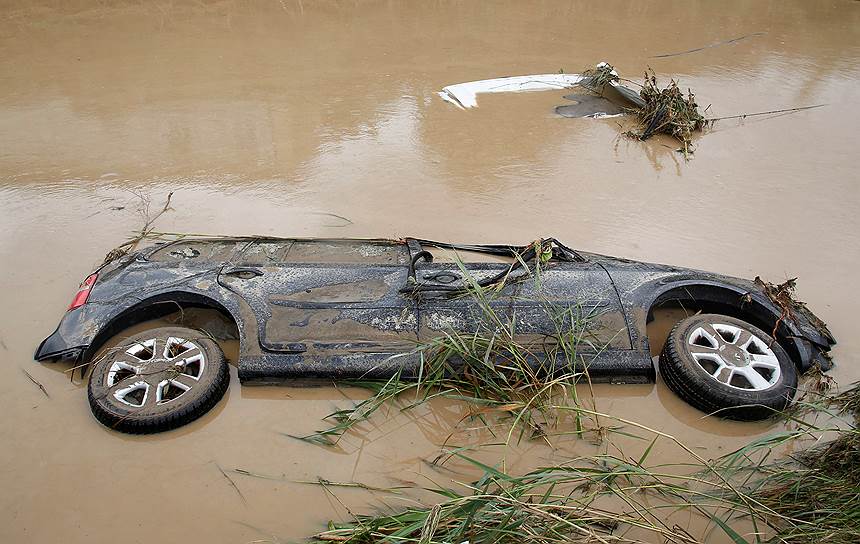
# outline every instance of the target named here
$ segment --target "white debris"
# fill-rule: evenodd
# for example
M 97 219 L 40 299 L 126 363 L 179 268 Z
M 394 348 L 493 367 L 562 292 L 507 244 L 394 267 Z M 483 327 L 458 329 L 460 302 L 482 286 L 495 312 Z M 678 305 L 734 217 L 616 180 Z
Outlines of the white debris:
M 484 93 L 521 92 L 567 89 L 573 87 L 588 77 L 581 74 L 570 74 L 556 73 L 505 77 L 461 83 L 444 87 L 438 94 L 444 100 L 464 109 L 472 108 L 477 106 L 477 95 Z M 607 65 L 604 61 L 596 65 L 598 69 Z M 612 81 L 610 85 L 617 86 L 617 82 Z M 618 75 L 613 69 L 612 74 Z
M 465 109 L 477 106 L 477 94 L 485 93 L 524 92 L 565 89 L 571 88 L 585 78 L 580 74 L 543 74 L 506 77 L 469 82 L 446 86 L 439 94 L 443 99 Z
M 584 116 L 585 118 L 600 119 L 607 119 L 619 117 L 626 115 L 623 113 L 611 114 L 603 113 L 599 113 L 601 112 L 590 115 Z

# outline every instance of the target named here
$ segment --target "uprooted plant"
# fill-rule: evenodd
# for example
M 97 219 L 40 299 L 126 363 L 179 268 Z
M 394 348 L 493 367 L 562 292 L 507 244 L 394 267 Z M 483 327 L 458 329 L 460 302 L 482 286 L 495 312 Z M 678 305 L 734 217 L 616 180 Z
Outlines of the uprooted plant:
M 593 68 L 586 69 L 581 73 L 584 78 L 579 85 L 597 94 L 603 94 L 606 86 L 614 82 L 618 82 L 620 78 L 612 65 L 602 62 L 597 65 Z
M 662 133 L 667 134 L 679 140 L 683 146 L 680 150 L 686 157 L 692 152 L 692 134 L 705 128 L 708 121 L 700 112 L 693 93 L 690 89 L 684 94 L 674 79 L 670 80 L 669 84 L 662 89 L 658 84 L 655 72 L 650 68 L 645 71 L 643 84 L 624 80 L 640 87 L 637 100 L 635 91 L 615 85 L 621 80 L 613 66 L 606 63 L 600 63 L 596 67 L 583 71 L 584 80 L 579 84 L 590 91 L 605 97 L 608 93 L 608 87 L 612 86 L 631 102 L 626 110 L 638 116 L 641 126 L 640 132 L 626 131 L 625 135 L 641 140 L 647 140 L 655 134 Z
M 705 127 L 707 122 L 705 118 L 699 111 L 693 92 L 689 88 L 685 96 L 674 79 L 665 88 L 659 88 L 654 71 L 649 68 L 644 75 L 644 82 L 640 91 L 641 98 L 645 101 L 645 105 L 636 112 L 642 126 L 642 133 L 630 133 L 641 140 L 645 140 L 658 133 L 665 133 L 679 140 L 683 146 L 680 151 L 686 156 L 692 152 L 692 141 L 693 133 L 701 130 Z

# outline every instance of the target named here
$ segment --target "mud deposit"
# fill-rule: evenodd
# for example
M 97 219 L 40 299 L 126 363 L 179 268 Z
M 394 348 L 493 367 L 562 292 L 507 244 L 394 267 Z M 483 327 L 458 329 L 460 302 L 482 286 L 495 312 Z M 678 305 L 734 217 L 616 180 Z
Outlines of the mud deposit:
M 415 3 L 276 1 L 261 2 L 3 2 L 0 13 L 0 262 L 4 307 L 0 322 L 0 542 L 284 542 L 297 540 L 350 513 L 408 504 L 412 491 L 399 496 L 342 487 L 333 495 L 308 480 L 359 481 L 378 487 L 468 480 L 476 474 L 453 460 L 445 471 L 428 467 L 443 445 L 468 446 L 497 440 L 462 419 L 468 408 L 450 400 L 374 418 L 330 451 L 287 437 L 324 428 L 320 418 L 362 393 L 327 386 L 315 388 L 240 387 L 235 374 L 225 401 L 192 426 L 157 436 L 131 437 L 106 430 L 91 417 L 83 384 L 69 381 L 68 364 L 35 364 L 30 358 L 39 341 L 52 331 L 82 278 L 141 223 L 138 194 L 149 196 L 155 210 L 171 190 L 173 209 L 157 222 L 162 230 L 235 235 L 416 237 L 467 242 L 525 243 L 539 236 L 555 236 L 574 248 L 779 282 L 798 275 L 799 295 L 828 323 L 837 339 L 835 376 L 845 385 L 860 378 L 857 331 L 860 206 L 856 135 L 860 120 L 860 5 L 854 2 L 606 2 Z M 573 72 L 610 60 L 626 78 L 639 79 L 648 65 L 694 89 L 700 104 L 716 116 L 825 103 L 829 106 L 788 115 L 723 122 L 698 142 L 694 160 L 684 162 L 674 141 L 658 137 L 643 143 L 619 137 L 618 119 L 567 119 L 554 113 L 565 91 L 482 96 L 479 108 L 461 112 L 434 94 L 450 83 L 518 74 Z M 706 457 L 717 456 L 777 426 L 705 419 L 669 392 L 659 380 L 655 385 L 595 387 L 597 407 L 676 435 Z M 483 448 L 476 456 L 516 472 L 592 450 L 592 444 L 568 436 L 553 443 L 526 442 L 507 448 Z M 760 32 L 748 39 L 679 56 L 652 58 Z M 267 479 L 230 472 L 236 468 L 271 477 Z M 45 386 L 49 398 L 21 370 Z M 651 453 L 669 461 L 669 450 Z

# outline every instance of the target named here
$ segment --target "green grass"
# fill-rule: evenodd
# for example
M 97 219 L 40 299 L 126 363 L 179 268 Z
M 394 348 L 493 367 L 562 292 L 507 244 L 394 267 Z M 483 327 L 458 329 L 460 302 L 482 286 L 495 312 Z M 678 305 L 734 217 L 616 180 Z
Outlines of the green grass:
M 705 534 L 690 534 L 664 521 L 673 512 L 687 512 L 700 520 L 699 527 L 711 527 L 735 543 L 770 542 L 802 543 L 823 542 L 843 544 L 860 542 L 860 432 L 855 424 L 841 420 L 839 427 L 818 427 L 808 424 L 797 430 L 781 432 L 758 440 L 713 461 L 706 460 L 674 437 L 630 421 L 613 418 L 642 437 L 652 437 L 643 453 L 635 458 L 604 454 L 583 456 L 558 465 L 539 468 L 518 477 L 460 454 L 454 454 L 483 470 L 483 476 L 461 490 L 434 488 L 442 501 L 432 506 L 406 508 L 395 514 L 357 516 L 351 523 L 334 524 L 314 537 L 318 540 L 357 543 L 481 543 L 632 542 L 641 541 L 690 543 L 707 541 Z M 836 440 L 792 456 L 769 460 L 775 446 L 803 446 L 811 435 L 838 432 Z M 662 440 L 678 448 L 677 463 L 649 465 L 648 458 L 654 446 Z M 606 499 L 616 506 L 607 509 Z M 610 414 L 601 414 L 602 418 L 613 419 Z M 856 387 L 849 395 L 859 396 Z

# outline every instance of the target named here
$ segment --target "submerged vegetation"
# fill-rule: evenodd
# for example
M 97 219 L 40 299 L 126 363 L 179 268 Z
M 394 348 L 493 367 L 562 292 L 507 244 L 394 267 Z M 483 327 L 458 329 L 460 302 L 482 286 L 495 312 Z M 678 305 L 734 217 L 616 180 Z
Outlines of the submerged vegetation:
M 777 524 L 779 529 L 778 535 L 781 542 L 802 543 L 826 542 L 831 543 L 860 543 L 860 431 L 856 426 L 847 430 L 843 430 L 835 440 L 823 446 L 812 449 L 799 455 L 797 459 L 773 467 L 771 473 L 764 477 L 755 495 L 759 502 L 784 517 L 785 521 Z M 855 404 L 860 397 L 856 389 L 849 393 Z
M 670 521 L 673 514 L 683 512 L 698 517 L 736 544 L 771 542 L 806 544 L 822 541 L 840 544 L 860 542 L 860 430 L 855 422 L 841 421 L 838 427 L 824 428 L 805 423 L 796 430 L 783 432 L 757 440 L 716 460 L 708 461 L 670 435 L 602 413 L 651 442 L 637 459 L 608 454 L 585 456 L 557 465 L 539 468 L 517 477 L 459 454 L 454 454 L 484 470 L 481 478 L 459 491 L 439 487 L 431 490 L 444 499 L 436 505 L 407 508 L 393 514 L 359 515 L 350 523 L 330 524 L 329 529 L 314 536 L 316 540 L 358 543 L 408 542 L 424 544 L 468 542 L 472 543 L 645 542 L 703 543 L 709 538 L 690 533 Z M 793 456 L 770 460 L 773 448 L 804 445 L 811 435 L 819 436 L 823 433 L 838 433 L 835 440 Z M 649 464 L 648 456 L 658 441 L 669 442 L 688 458 L 673 464 Z M 825 413 L 834 398 L 843 406 L 857 406 L 860 388 L 855 387 L 837 397 L 822 397 L 814 408 Z M 589 414 L 593 411 L 572 407 Z

